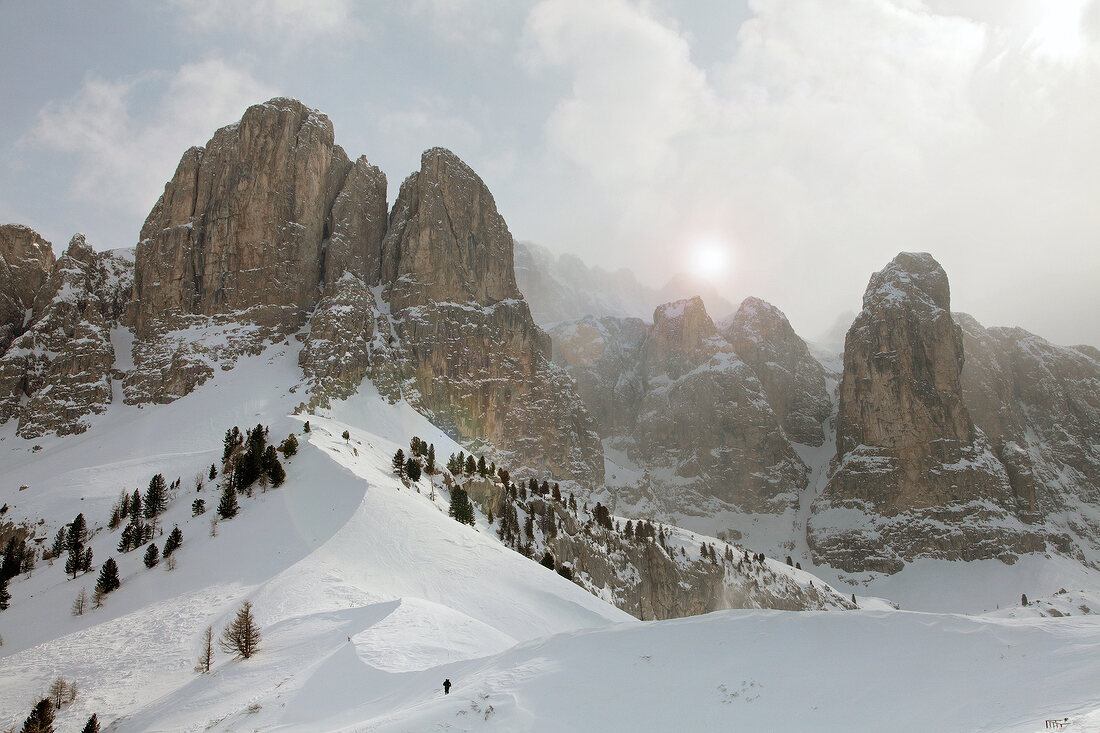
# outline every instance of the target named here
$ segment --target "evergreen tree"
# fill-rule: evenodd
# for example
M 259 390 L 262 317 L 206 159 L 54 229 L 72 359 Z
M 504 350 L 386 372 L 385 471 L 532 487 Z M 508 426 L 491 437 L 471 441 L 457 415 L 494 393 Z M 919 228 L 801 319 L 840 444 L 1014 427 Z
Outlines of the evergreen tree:
M 127 524 L 122 531 L 119 543 L 116 549 L 119 553 L 129 552 L 133 547 L 133 538 L 132 534 L 133 528 L 131 524 Z
M 100 725 L 96 714 L 93 713 L 82 730 L 82 733 L 100 733 Z
M 82 513 L 76 516 L 71 524 L 67 534 L 67 549 L 71 552 L 75 551 L 78 552 L 82 550 L 87 538 L 87 531 L 85 519 Z
M 274 446 L 268 446 L 264 455 L 264 472 L 273 487 L 278 487 L 285 481 L 286 473 L 279 460 L 276 450 Z
M 399 477 L 404 478 L 406 475 L 406 465 L 407 465 L 403 449 L 398 449 L 392 459 L 391 463 L 394 473 Z
M 551 553 L 547 550 L 544 554 L 540 562 L 540 564 L 547 568 L 551 570 L 555 570 L 555 562 L 553 557 Z
M 449 511 L 449 516 L 462 523 L 474 526 L 475 522 L 475 517 L 473 507 L 469 500 L 467 492 L 461 487 L 455 486 L 452 490 Z
M 54 713 L 53 704 L 50 699 L 44 698 L 36 703 L 31 713 L 25 721 L 20 733 L 54 733 Z
M 1029 604 L 1026 594 L 1022 594 L 1021 597 L 1021 605 L 1024 606 L 1028 606 Z
M 342 434 L 343 439 L 345 439 L 346 443 L 350 443 L 350 433 L 348 430 L 344 430 Z
M 192 510 L 193 516 L 198 516 L 206 512 L 205 499 L 195 499 L 192 504 Z
M 159 563 L 160 558 L 160 554 L 156 544 L 154 543 L 150 543 L 144 556 L 143 561 L 146 567 L 151 569 Z
M 215 464 L 212 463 L 208 473 L 208 477 L 210 481 L 214 481 L 218 474 Z
M 628 520 L 625 526 L 623 531 L 624 537 L 630 539 L 634 539 L 634 530 L 632 521 Z
M 609 511 L 598 501 L 593 512 L 593 516 L 598 526 L 600 526 L 610 530 L 613 526 Z
M 471 453 L 466 459 L 464 467 L 464 473 L 469 476 L 472 476 L 477 470 L 477 465 L 475 459 Z
M 405 472 L 408 478 L 412 483 L 416 483 L 420 479 L 422 472 L 421 464 L 418 460 L 412 457 L 409 457 L 405 466 Z
M 9 538 L 4 550 L 3 559 L 0 563 L 0 577 L 11 578 L 19 574 L 21 570 L 26 549 L 25 540 L 16 541 L 16 538 Z
M 280 444 L 279 449 L 283 454 L 284 458 L 288 459 L 296 454 L 299 444 L 296 437 L 292 434 L 291 434 Z
M 96 591 L 104 596 L 120 587 L 119 571 L 116 561 L 112 558 L 108 558 L 103 564 L 95 586 Z
M 49 552 L 51 558 L 57 558 L 64 552 L 67 546 L 66 533 L 65 527 L 63 524 L 58 530 L 55 536 Z
M 218 515 L 223 519 L 231 519 L 238 513 L 239 508 L 236 491 L 232 485 L 228 485 L 224 491 L 218 505 L 217 510 Z
M 183 539 L 183 534 L 177 524 L 169 534 L 165 542 L 163 553 L 164 557 L 168 557 L 177 549 L 181 546 Z
M 11 601 L 11 595 L 8 589 L 9 582 L 9 578 L 0 576 L 0 611 L 8 609 Z
M 436 460 L 434 444 L 430 444 L 428 448 L 425 465 L 425 472 L 430 476 L 437 474 L 436 465 Z
M 93 552 L 91 547 L 86 547 L 83 554 L 81 562 L 80 569 L 83 572 L 88 572 L 91 570 L 93 557 Z
M 559 484 L 556 483 L 553 485 L 552 496 L 555 502 L 562 502 L 562 497 Z
M 165 479 L 162 474 L 158 473 L 150 480 L 145 496 L 144 507 L 144 517 L 151 520 L 155 523 L 157 517 L 167 508 L 168 502 L 167 487 Z
M 232 653 L 243 659 L 248 659 L 258 651 L 258 645 L 261 639 L 261 633 L 252 613 L 252 604 L 248 601 L 244 601 L 235 618 L 231 624 L 225 628 L 219 642 L 219 646 L 228 653 Z
M 74 580 L 81 569 L 83 565 L 83 551 L 74 551 L 71 546 L 65 564 L 65 572 L 72 575 Z
M 227 464 L 234 453 L 243 442 L 243 437 L 238 427 L 234 427 L 226 431 L 223 441 L 223 452 L 222 461 L 223 465 Z
M 537 480 L 533 476 L 528 482 L 528 492 L 530 496 L 534 497 L 539 495 L 539 489 Z
M 143 509 L 142 499 L 139 490 L 135 489 L 130 501 L 130 515 L 132 519 L 136 518 L 142 515 Z
M 479 456 L 476 466 L 477 472 L 481 477 L 486 477 L 488 473 L 488 468 L 484 458 L 484 456 Z
M 308 420 L 304 422 L 303 428 L 303 432 L 307 434 L 311 432 L 310 423 Z

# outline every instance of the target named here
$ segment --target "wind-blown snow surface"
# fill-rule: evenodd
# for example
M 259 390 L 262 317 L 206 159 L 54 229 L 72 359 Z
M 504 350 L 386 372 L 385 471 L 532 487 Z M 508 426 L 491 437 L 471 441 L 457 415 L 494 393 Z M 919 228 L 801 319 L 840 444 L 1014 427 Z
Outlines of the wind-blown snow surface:
M 97 565 L 111 555 L 119 560 L 123 585 L 99 608 L 73 618 L 69 606 L 81 587 L 92 588 L 95 573 L 66 580 L 60 561 L 11 581 L 12 607 L 0 614 L 0 729 L 20 722 L 52 679 L 59 675 L 79 683 L 78 700 L 58 713 L 58 730 L 79 729 L 92 711 L 117 731 L 176 730 L 413 731 L 440 730 L 1037 730 L 1045 717 L 1077 716 L 1100 706 L 1100 618 L 1089 616 L 1007 619 L 876 611 L 808 613 L 728 612 L 669 622 L 640 623 L 546 569 L 503 547 L 481 517 L 476 531 L 447 518 L 445 492 L 435 499 L 402 486 L 389 472 L 389 457 L 414 434 L 434 444 L 441 457 L 459 448 L 405 404 L 388 405 L 368 387 L 324 416 L 310 415 L 312 433 L 302 435 L 302 418 L 288 416 L 301 399 L 295 349 L 286 343 L 249 358 L 174 404 L 139 408 L 114 405 L 82 436 L 40 439 L 38 452 L 6 426 L 0 431 L 0 497 L 12 516 L 43 517 L 42 537 L 82 510 L 93 528 L 103 525 L 120 490 L 143 488 L 156 471 L 184 480 L 161 524 L 179 524 L 185 536 L 174 571 L 144 568 L 140 552 L 115 553 L 119 531 L 98 530 L 91 542 Z M 240 516 L 209 529 L 218 494 L 210 484 L 196 494 L 195 479 L 219 458 L 226 427 L 269 424 L 273 443 L 292 431 L 304 439 L 283 487 L 242 499 Z M 221 630 L 244 598 L 252 601 L 265 637 L 255 658 L 238 662 L 219 652 L 209 676 L 193 672 L 203 629 Z M 189 504 L 200 495 L 212 510 L 192 519 Z M 449 697 L 439 690 L 445 676 L 456 684 Z

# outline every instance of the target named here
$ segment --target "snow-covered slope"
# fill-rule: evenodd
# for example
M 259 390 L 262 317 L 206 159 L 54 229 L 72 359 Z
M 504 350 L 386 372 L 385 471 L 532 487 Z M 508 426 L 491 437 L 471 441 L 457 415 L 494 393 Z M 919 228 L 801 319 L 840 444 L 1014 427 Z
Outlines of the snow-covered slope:
M 144 730 L 168 710 L 176 717 L 158 724 L 177 730 L 195 729 L 244 710 L 257 695 L 295 683 L 344 647 L 378 669 L 403 673 L 500 652 L 518 642 L 631 618 L 575 585 L 502 546 L 484 526 L 475 531 L 448 518 L 445 492 L 434 501 L 405 487 L 389 472 L 389 456 L 413 434 L 435 443 L 440 453 L 458 448 L 406 404 L 390 405 L 368 390 L 338 408 L 336 418 L 311 417 L 312 433 L 302 435 L 303 419 L 288 417 L 296 395 L 289 390 L 296 376 L 289 347 L 275 346 L 171 405 L 144 408 L 113 407 L 85 436 L 42 439 L 40 450 L 8 434 L 2 442 L 5 464 L 3 496 L 11 515 L 45 518 L 35 536 L 44 537 L 82 511 L 96 533 L 91 542 L 97 565 L 112 555 L 119 561 L 123 587 L 108 596 L 103 607 L 73 618 L 69 607 L 81 588 L 92 589 L 95 573 L 67 579 L 59 560 L 11 581 L 12 605 L 0 617 L 5 673 L 0 679 L 0 727 L 19 722 L 56 675 L 78 682 L 78 700 L 58 714 L 63 725 L 72 726 L 94 711 L 105 721 L 121 718 L 119 730 Z M 217 524 L 217 536 L 209 536 L 212 511 L 192 519 L 191 501 L 202 496 L 212 509 L 219 495 L 212 485 L 195 492 L 195 479 L 220 458 L 221 437 L 227 426 L 269 424 L 273 438 L 294 432 L 307 439 L 287 466 L 287 484 L 242 500 L 240 516 Z M 101 528 L 119 491 L 143 487 L 156 471 L 184 481 L 162 521 L 163 526 L 180 525 L 185 537 L 174 571 L 144 568 L 140 552 L 116 553 L 119 533 Z M 220 678 L 221 657 L 214 676 L 198 678 L 193 671 L 200 636 L 208 624 L 220 630 L 244 598 L 254 602 L 267 653 Z M 208 703 L 191 699 L 205 689 L 211 694 Z

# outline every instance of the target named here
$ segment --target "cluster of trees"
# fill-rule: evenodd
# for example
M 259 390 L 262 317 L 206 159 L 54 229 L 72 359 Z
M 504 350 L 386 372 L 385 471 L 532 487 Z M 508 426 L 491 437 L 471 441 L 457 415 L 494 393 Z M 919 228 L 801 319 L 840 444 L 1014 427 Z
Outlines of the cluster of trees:
M 434 444 L 428 444 L 418 437 L 414 436 L 410 442 L 410 450 L 407 456 L 402 449 L 398 449 L 391 462 L 395 475 L 412 483 L 418 482 L 424 472 L 431 476 L 437 473 L 436 461 Z
M 8 587 L 10 579 L 22 573 L 30 573 L 35 567 L 35 549 L 27 545 L 24 539 L 20 537 L 10 537 L 5 545 L 2 562 L 0 560 L 0 611 L 7 609 L 10 605 L 11 597 Z
M 298 440 L 292 433 L 277 446 L 267 443 L 269 428 L 258 424 L 243 435 L 237 426 L 227 430 L 223 439 L 223 489 L 217 508 L 220 519 L 232 519 L 239 511 L 238 494 L 243 493 L 251 497 L 257 483 L 265 492 L 268 486 L 278 487 L 285 481 L 286 473 L 278 456 L 281 451 L 285 460 L 296 454 L 298 447 Z M 205 512 L 205 500 L 196 500 L 191 507 L 195 517 Z M 216 466 L 211 466 L 210 475 L 212 479 L 217 475 Z
M 463 475 L 468 476 L 478 475 L 483 478 L 497 475 L 497 470 L 495 462 L 487 463 L 483 455 L 475 459 L 472 453 L 468 455 L 461 451 L 457 454 L 451 454 L 447 463 L 447 470 L 456 478 Z
M 129 552 L 151 541 L 155 534 L 158 518 L 168 508 L 169 498 L 169 488 L 163 475 L 159 473 L 151 477 L 144 499 L 139 489 L 135 489 L 132 495 L 122 494 L 113 511 L 111 528 L 117 527 L 123 518 L 129 520 L 123 530 L 116 550 L 121 553 Z M 178 489 L 180 481 L 178 477 L 171 486 L 171 490 Z

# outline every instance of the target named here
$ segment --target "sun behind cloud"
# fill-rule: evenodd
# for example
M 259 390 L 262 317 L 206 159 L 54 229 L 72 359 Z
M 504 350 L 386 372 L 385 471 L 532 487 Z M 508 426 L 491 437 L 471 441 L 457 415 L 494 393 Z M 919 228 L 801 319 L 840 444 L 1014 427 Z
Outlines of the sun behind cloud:
M 732 249 L 728 241 L 721 236 L 711 235 L 697 239 L 690 247 L 690 271 L 698 277 L 710 280 L 716 280 L 724 276 L 728 271 L 732 263 Z

